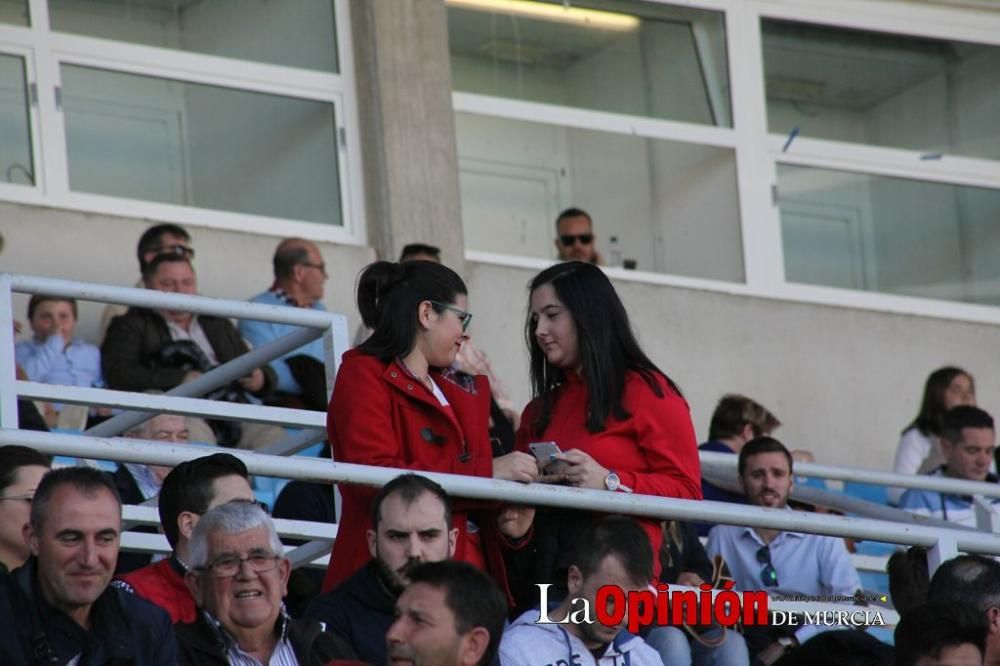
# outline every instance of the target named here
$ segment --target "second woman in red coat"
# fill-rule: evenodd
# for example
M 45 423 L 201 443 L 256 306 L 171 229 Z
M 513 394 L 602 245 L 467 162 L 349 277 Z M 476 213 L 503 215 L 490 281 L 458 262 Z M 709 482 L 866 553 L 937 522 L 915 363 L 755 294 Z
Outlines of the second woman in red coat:
M 534 457 L 518 451 L 493 460 L 488 433 L 490 401 L 489 381 L 483 376 L 469 376 L 450 369 L 473 316 L 468 311 L 466 286 L 458 275 L 445 266 L 424 260 L 402 263 L 377 262 L 367 267 L 359 278 L 357 300 L 363 323 L 374 331 L 364 343 L 344 355 L 336 380 L 328 414 L 328 432 L 335 461 L 423 471 L 463 474 L 529 482 L 538 474 Z M 366 537 L 374 489 L 342 484 L 343 508 L 331 561 L 323 587 L 328 590 L 349 576 L 370 558 Z M 484 532 L 477 532 L 467 510 L 477 506 L 456 502 L 453 517 L 459 535 L 454 558 L 474 562 L 502 578 L 502 559 L 487 537 L 495 530 L 495 514 L 487 514 L 477 520 Z
M 676 385 L 642 352 L 630 328 L 627 313 L 612 284 L 599 267 L 581 262 L 565 262 L 544 270 L 530 284 L 530 312 L 526 328 L 534 400 L 525 409 L 517 439 L 517 448 L 525 452 L 530 442 L 555 441 L 564 453 L 557 457 L 569 465 L 557 479 L 578 487 L 701 500 L 700 468 L 696 440 L 688 406 Z M 658 520 L 641 520 L 657 553 L 663 537 Z

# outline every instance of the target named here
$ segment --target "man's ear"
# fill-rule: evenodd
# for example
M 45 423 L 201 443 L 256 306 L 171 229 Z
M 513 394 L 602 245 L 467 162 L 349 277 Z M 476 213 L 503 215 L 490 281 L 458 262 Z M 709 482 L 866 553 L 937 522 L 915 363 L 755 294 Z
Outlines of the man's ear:
M 575 565 L 570 565 L 568 569 L 567 580 L 567 588 L 570 596 L 578 594 L 582 588 L 583 578 L 581 570 Z
M 190 570 L 186 572 L 184 579 L 185 584 L 195 601 L 196 605 L 200 608 L 203 604 L 203 598 L 200 585 L 200 574 Z
M 454 558 L 457 546 L 457 541 L 459 533 L 458 528 L 454 528 L 449 531 L 448 535 L 449 547 L 449 558 Z
M 38 540 L 37 535 L 30 523 L 26 523 L 22 529 L 22 533 L 24 540 L 28 543 L 31 553 L 36 556 L 38 555 Z
M 989 631 L 987 632 L 990 634 L 995 634 L 1000 633 L 1000 608 L 994 606 L 987 609 L 986 615 L 987 617 Z
M 288 594 L 288 583 L 290 576 L 291 568 L 291 564 L 290 560 L 286 558 L 282 558 L 278 563 L 278 569 L 282 584 L 282 598 L 286 597 Z
M 741 431 L 740 436 L 744 443 L 748 442 L 756 437 L 754 431 L 752 424 L 746 423 Z
M 188 511 L 182 511 L 177 518 L 177 526 L 179 534 L 189 541 L 194 528 L 200 517 L 196 513 Z
M 372 558 L 376 558 L 377 550 L 377 536 L 375 530 L 368 529 L 366 531 L 366 535 L 369 553 Z
M 490 643 L 490 635 L 488 630 L 483 627 L 477 626 L 468 631 L 461 639 L 459 648 L 458 663 L 462 666 L 475 666 L 480 663 Z

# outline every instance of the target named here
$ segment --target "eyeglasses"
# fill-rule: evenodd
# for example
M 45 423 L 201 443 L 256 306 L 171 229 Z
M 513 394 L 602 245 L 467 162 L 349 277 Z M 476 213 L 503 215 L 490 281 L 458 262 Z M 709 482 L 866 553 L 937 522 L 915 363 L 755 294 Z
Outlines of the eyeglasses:
M 768 544 L 760 548 L 756 553 L 756 560 L 763 565 L 760 574 L 764 587 L 773 587 L 778 585 L 778 575 L 772 563 L 770 550 Z
M 31 504 L 33 500 L 33 495 L 29 494 L 24 495 L 12 496 L 4 496 L 0 497 L 0 500 L 19 500 L 27 502 L 29 504 Z
M 325 267 L 325 263 L 320 263 L 302 262 L 298 265 L 306 266 L 306 267 L 318 269 L 324 276 L 328 276 Z
M 250 570 L 256 573 L 265 573 L 276 568 L 283 556 L 261 553 L 252 553 L 244 557 L 238 557 L 234 555 L 223 556 L 203 567 L 196 567 L 195 571 L 211 571 L 215 578 L 222 579 L 235 577 L 239 572 L 243 563 L 247 564 Z
M 175 244 L 176 245 L 162 246 L 157 246 L 150 249 L 156 256 L 161 255 L 176 255 L 184 257 L 188 259 L 193 259 L 195 255 L 194 249 L 188 246 Z
M 465 333 L 469 327 L 473 318 L 473 314 L 450 305 L 436 301 L 429 301 L 435 306 L 452 311 L 461 319 L 462 325 L 462 332 Z
M 588 245 L 592 243 L 594 239 L 594 235 L 591 233 L 583 233 L 585 234 L 572 235 L 566 234 L 558 236 L 561 244 L 561 245 L 569 247 L 575 245 L 578 240 L 583 245 Z

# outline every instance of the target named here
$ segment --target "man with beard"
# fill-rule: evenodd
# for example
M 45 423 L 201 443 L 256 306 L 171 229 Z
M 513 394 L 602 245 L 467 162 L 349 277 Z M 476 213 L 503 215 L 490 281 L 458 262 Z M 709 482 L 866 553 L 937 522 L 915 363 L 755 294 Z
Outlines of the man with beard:
M 626 594 L 647 589 L 653 577 L 653 550 L 645 530 L 631 517 L 611 516 L 593 524 L 584 531 L 572 557 L 567 576 L 568 597 L 554 608 L 534 609 L 522 614 L 504 634 L 500 646 L 500 663 L 524 666 L 540 666 L 548 664 L 573 664 L 579 666 L 642 666 L 662 664 L 659 654 L 638 637 L 625 630 L 626 617 L 617 625 L 606 625 L 597 620 L 596 605 L 598 590 L 607 585 L 617 586 Z
M 706 549 L 710 558 L 721 555 L 728 566 L 738 588 L 744 590 L 766 590 L 769 595 L 788 596 L 853 595 L 862 587 L 842 538 L 741 526 L 718 525 L 710 531 Z M 752 439 L 739 452 L 738 473 L 749 505 L 788 510 L 787 503 L 793 485 L 792 456 L 782 443 L 769 436 Z M 772 663 L 820 631 L 819 626 L 798 626 L 793 635 L 787 627 L 749 627 L 745 635 L 751 655 L 755 655 L 765 664 Z
M 367 530 L 367 541 L 372 560 L 336 588 L 317 597 L 306 609 L 305 617 L 325 623 L 325 629 L 351 646 L 359 660 L 374 664 L 384 664 L 387 659 L 385 635 L 394 621 L 396 601 L 409 581 L 409 572 L 420 563 L 448 560 L 454 555 L 458 530 L 452 527 L 451 499 L 437 483 L 416 474 L 405 474 L 397 477 L 384 486 L 372 503 L 372 529 Z

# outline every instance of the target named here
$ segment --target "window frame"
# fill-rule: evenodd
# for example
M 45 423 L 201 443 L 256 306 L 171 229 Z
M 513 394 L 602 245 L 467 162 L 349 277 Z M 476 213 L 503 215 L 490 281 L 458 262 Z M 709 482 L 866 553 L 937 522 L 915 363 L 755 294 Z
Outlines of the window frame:
M 348 0 L 332 0 L 335 14 L 339 73 L 323 72 L 52 31 L 49 27 L 47 0 L 29 0 L 31 27 L 0 25 L 0 53 L 24 54 L 38 91 L 31 108 L 35 173 L 35 188 L 0 184 L 0 200 L 34 204 L 83 212 L 153 219 L 193 226 L 250 232 L 271 236 L 299 236 L 312 240 L 362 246 L 368 243 L 360 150 L 361 145 Z M 65 64 L 94 68 L 114 73 L 124 73 L 323 102 L 334 106 L 342 227 L 321 223 L 72 191 L 70 187 L 64 115 L 59 100 L 61 92 L 61 66 Z
M 944 39 L 1000 46 L 1000 11 L 914 3 L 901 0 L 840 0 L 834 9 L 827 0 L 644 0 L 655 3 L 723 12 L 733 128 L 715 127 L 453 91 L 453 111 L 549 124 L 734 149 L 745 280 L 743 284 L 674 275 L 612 268 L 606 270 L 615 279 L 786 301 L 1000 324 L 1000 307 L 787 282 L 785 276 L 780 214 L 777 204 L 777 167 L 781 163 L 1000 190 L 1000 161 L 946 154 L 939 159 L 922 160 L 920 151 L 799 137 L 784 151 L 787 136 L 768 132 L 761 26 L 762 19 L 782 19 L 876 32 Z M 543 259 L 466 249 L 466 260 L 540 270 L 552 262 Z

